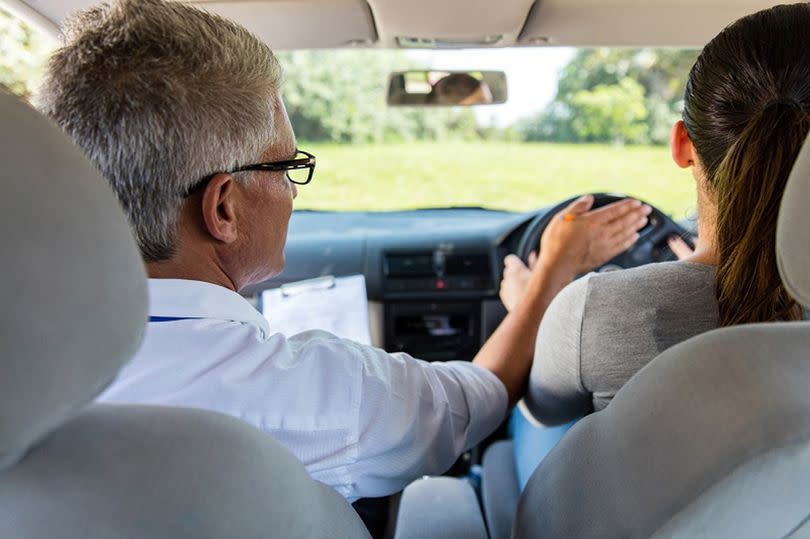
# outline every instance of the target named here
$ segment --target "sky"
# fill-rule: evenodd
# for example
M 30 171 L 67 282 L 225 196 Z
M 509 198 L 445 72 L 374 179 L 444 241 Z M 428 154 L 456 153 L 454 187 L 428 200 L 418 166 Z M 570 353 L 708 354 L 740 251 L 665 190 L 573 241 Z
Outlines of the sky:
M 501 105 L 478 106 L 473 109 L 480 125 L 508 126 L 519 118 L 541 110 L 554 98 L 560 71 L 574 55 L 575 48 L 534 47 L 530 48 L 478 49 L 474 50 L 407 50 L 408 56 L 433 69 L 442 70 L 501 70 L 506 73 L 508 89 L 508 101 Z

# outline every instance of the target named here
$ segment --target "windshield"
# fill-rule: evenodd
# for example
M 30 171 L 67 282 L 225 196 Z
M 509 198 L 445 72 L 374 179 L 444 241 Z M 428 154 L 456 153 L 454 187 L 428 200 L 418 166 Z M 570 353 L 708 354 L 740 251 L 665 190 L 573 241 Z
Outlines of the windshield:
M 683 85 L 698 51 L 666 49 L 586 49 L 532 48 L 444 51 L 416 50 L 359 50 L 278 52 L 285 70 L 284 97 L 300 148 L 317 155 L 317 166 L 313 183 L 298 190 L 297 209 L 376 211 L 471 206 L 516 211 L 532 210 L 584 192 L 619 192 L 644 199 L 679 219 L 695 211 L 695 185 L 690 173 L 674 166 L 667 145 L 671 126 L 680 116 Z M 505 104 L 471 107 L 389 107 L 385 102 L 389 73 L 410 69 L 461 70 L 499 70 L 507 73 L 508 98 Z M 0 9 L 0 83 L 27 97 L 33 93 L 54 43 Z
M 528 48 L 518 49 L 442 51 L 385 51 L 365 50 L 280 52 L 286 75 L 284 98 L 301 147 L 317 155 L 315 183 L 299 190 L 297 208 L 328 210 L 390 210 L 470 206 L 521 211 L 540 207 L 583 192 L 622 192 L 645 199 L 681 219 L 695 208 L 695 180 L 672 162 L 667 145 L 672 124 L 679 118 L 684 82 L 698 51 L 693 50 Z M 439 108 L 389 107 L 385 102 L 387 75 L 393 71 L 412 69 L 493 69 L 505 71 L 509 88 L 508 101 L 502 105 Z

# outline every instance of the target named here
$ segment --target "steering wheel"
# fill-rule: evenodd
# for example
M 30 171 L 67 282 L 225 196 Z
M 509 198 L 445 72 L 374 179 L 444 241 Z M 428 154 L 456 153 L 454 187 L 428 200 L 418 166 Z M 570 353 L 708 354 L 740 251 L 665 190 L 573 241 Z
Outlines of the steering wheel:
M 639 233 L 640 237 L 632 247 L 618 255 L 601 267 L 599 271 L 630 268 L 654 262 L 670 261 L 678 259 L 670 249 L 667 243 L 668 238 L 674 235 L 681 236 L 693 249 L 694 247 L 687 231 L 660 210 L 649 204 L 652 209 L 648 223 Z M 519 241 L 516 253 L 524 262 L 528 263 L 529 254 L 538 248 L 543 233 L 553 217 L 580 196 L 576 196 L 561 202 L 552 208 L 532 219 Z M 621 195 L 595 193 L 593 208 L 598 208 L 627 197 Z

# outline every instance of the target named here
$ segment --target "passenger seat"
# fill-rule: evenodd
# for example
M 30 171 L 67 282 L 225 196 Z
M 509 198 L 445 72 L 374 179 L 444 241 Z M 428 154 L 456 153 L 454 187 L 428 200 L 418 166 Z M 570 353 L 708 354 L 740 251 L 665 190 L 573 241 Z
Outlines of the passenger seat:
M 211 412 L 150 406 L 122 406 L 90 404 L 138 349 L 147 317 L 147 292 L 143 266 L 123 215 L 110 189 L 71 141 L 44 118 L 10 95 L 0 92 L 0 157 L 3 191 L 0 201 L 0 251 L 2 262 L 0 336 L 0 537 L 11 539 L 161 539 L 369 537 L 362 523 L 348 504 L 332 490 L 310 479 L 301 463 L 266 434 L 235 419 Z

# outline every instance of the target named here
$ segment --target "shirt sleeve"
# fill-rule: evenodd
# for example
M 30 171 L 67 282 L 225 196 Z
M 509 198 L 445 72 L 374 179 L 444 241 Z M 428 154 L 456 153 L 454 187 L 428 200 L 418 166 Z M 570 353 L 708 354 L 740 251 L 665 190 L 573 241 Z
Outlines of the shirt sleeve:
M 547 425 L 559 425 L 586 415 L 593 410 L 591 393 L 583 386 L 581 374 L 581 343 L 583 319 L 589 288 L 590 274 L 571 283 L 555 297 L 545 314 L 539 328 L 528 392 L 524 399 L 527 408 L 538 421 Z
M 465 450 L 475 445 L 497 428 L 505 417 L 508 401 L 506 390 L 501 381 L 489 371 L 467 362 L 458 361 L 429 363 L 404 354 L 388 354 L 382 350 L 344 341 L 363 363 L 363 377 L 358 422 L 358 436 L 356 460 L 347 468 L 354 487 L 349 498 L 382 496 L 397 492 L 419 476 L 444 473 Z

